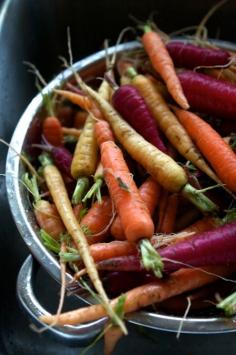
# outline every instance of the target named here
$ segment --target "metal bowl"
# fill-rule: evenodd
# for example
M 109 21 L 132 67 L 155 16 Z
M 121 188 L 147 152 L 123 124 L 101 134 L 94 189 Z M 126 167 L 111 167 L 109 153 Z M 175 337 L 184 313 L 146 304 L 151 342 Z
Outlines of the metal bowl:
M 38 261 L 56 281 L 60 282 L 60 269 L 58 261 L 43 245 L 38 236 L 39 229 L 35 219 L 29 199 L 24 187 L 20 181 L 20 179 L 25 169 L 17 153 L 22 152 L 29 142 L 32 143 L 31 131 L 36 122 L 36 114 L 40 109 L 42 105 L 42 95 L 38 94 L 31 102 L 21 117 L 15 129 L 12 139 L 10 143 L 11 147 L 8 152 L 6 167 L 6 181 L 8 198 L 12 214 L 19 231 L 26 244 L 33 255 Z M 236 318 L 213 317 L 199 318 L 188 317 L 183 320 L 179 317 L 150 312 L 140 311 L 127 316 L 129 322 L 151 328 L 173 332 L 177 331 L 181 322 L 183 323 L 182 330 L 183 333 L 195 333 L 195 334 L 232 332 L 236 330 L 235 322 Z M 74 65 L 74 69 L 82 74 L 84 74 L 103 65 L 105 57 L 105 51 L 100 51 L 78 62 Z M 26 266 L 31 267 L 28 260 L 24 267 L 22 272 L 25 277 L 20 276 L 21 283 L 18 282 L 18 291 L 22 295 L 21 299 L 25 299 L 22 294 L 28 292 L 28 310 L 29 310 L 31 301 L 31 313 L 34 313 L 35 318 L 44 311 L 42 309 L 37 311 L 36 301 L 33 308 L 32 295 L 30 289 L 27 285 L 27 279 L 30 283 L 29 270 L 26 270 Z M 50 92 L 61 83 L 61 81 L 69 78 L 72 74 L 71 70 L 66 70 L 47 85 L 42 93 Z M 119 53 L 137 48 L 140 45 L 136 42 L 130 42 L 119 46 L 108 48 L 111 55 L 115 50 Z M 236 45 L 227 42 L 216 41 L 217 44 L 224 48 L 232 50 L 236 50 Z M 97 322 L 90 329 L 94 330 L 102 327 L 104 320 Z M 83 296 L 81 299 L 88 304 L 93 302 L 90 296 Z M 70 327 L 75 335 L 77 327 Z M 71 281 L 71 276 L 67 273 L 67 279 Z

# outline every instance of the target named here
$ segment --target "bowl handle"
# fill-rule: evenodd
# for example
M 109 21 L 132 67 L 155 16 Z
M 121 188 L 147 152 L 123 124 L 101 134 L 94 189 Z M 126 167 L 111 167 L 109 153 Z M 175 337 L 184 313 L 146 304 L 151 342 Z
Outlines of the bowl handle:
M 44 309 L 35 296 L 33 288 L 35 275 L 37 270 L 37 266 L 35 261 L 31 255 L 26 259 L 19 272 L 17 280 L 17 293 L 20 303 L 23 308 L 34 322 L 35 322 L 42 327 L 46 326 L 38 319 L 40 315 L 49 313 Z M 104 318 L 97 321 L 89 323 L 76 326 L 63 326 L 65 327 L 55 326 L 47 330 L 55 336 L 65 344 L 66 341 L 67 345 L 72 345 L 85 346 L 92 342 L 98 333 L 102 331 L 105 320 Z

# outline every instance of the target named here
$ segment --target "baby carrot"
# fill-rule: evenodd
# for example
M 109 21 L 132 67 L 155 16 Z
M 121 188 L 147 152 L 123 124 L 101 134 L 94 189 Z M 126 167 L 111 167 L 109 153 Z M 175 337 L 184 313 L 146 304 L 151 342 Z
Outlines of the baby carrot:
M 148 209 L 151 216 L 152 216 L 157 205 L 159 200 L 160 192 L 161 189 L 159 184 L 151 177 L 148 177 L 144 182 L 139 188 L 139 192 L 142 199 L 146 205 Z M 121 222 L 119 215 L 118 217 L 117 215 L 112 224 L 111 229 L 111 233 L 114 238 L 118 240 L 124 240 L 125 238 L 124 231 Z
M 101 202 L 96 201 L 81 220 L 80 224 L 87 238 L 88 244 L 91 244 L 104 241 L 109 234 L 109 226 L 112 219 L 112 204 L 111 199 L 107 196 L 103 196 Z
M 154 226 L 147 208 L 141 197 L 132 177 L 126 164 L 121 151 L 115 143 L 111 141 L 106 141 L 100 146 L 101 154 L 101 160 L 104 170 L 105 180 L 109 190 L 111 197 L 114 202 L 117 211 L 120 217 L 122 226 L 124 230 L 127 240 L 131 241 L 135 241 L 141 238 L 150 238 L 154 232 Z
M 173 62 L 167 50 L 165 45 L 160 36 L 157 32 L 152 31 L 149 26 L 144 26 L 144 34 L 142 37 L 142 41 L 144 48 L 146 51 L 154 68 L 161 76 L 165 82 L 167 86 L 168 90 L 174 99 L 182 108 L 187 109 L 190 107 L 184 94 L 179 80 L 176 74 Z
M 232 191 L 236 192 L 236 156 L 232 149 L 229 146 L 213 128 L 206 122 L 198 116 L 190 112 L 175 108 L 175 112 L 181 124 L 185 127 L 189 134 L 195 142 L 198 147 L 202 152 L 212 166 L 215 170 L 220 180 Z

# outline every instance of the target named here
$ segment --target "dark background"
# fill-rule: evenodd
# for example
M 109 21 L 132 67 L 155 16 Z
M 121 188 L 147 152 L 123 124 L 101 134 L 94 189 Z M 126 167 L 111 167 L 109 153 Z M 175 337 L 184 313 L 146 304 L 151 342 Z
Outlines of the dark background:
M 70 25 L 74 59 L 75 61 L 102 48 L 103 40 L 108 37 L 113 45 L 120 30 L 128 25 L 133 25 L 127 15 L 132 14 L 144 21 L 152 11 L 157 11 L 155 18 L 158 25 L 162 30 L 169 32 L 187 26 L 198 24 L 205 13 L 217 1 L 207 0 L 178 1 L 174 0 L 96 0 L 20 0 L 0 1 L 0 136 L 9 142 L 15 126 L 22 112 L 36 92 L 33 78 L 27 71 L 23 64 L 24 60 L 30 61 L 38 67 L 48 81 L 61 70 L 58 55 L 67 56 L 66 37 L 66 27 Z M 0 177 L 0 292 L 1 303 L 0 314 L 0 354 L 34 355 L 65 354 L 69 355 L 81 353 L 78 347 L 70 347 L 61 344 L 47 334 L 39 335 L 30 330 L 28 321 L 19 308 L 15 294 L 15 286 L 17 274 L 21 265 L 28 253 L 16 229 L 9 211 L 3 177 Z M 184 354 L 232 354 L 236 353 L 235 334 L 204 336 L 181 335 L 179 342 L 173 334 L 147 330 L 145 336 L 137 327 L 131 327 L 129 337 L 122 339 L 114 354 L 122 354 L 132 350 L 137 354 Z M 231 0 L 213 16 L 208 25 L 210 36 L 228 40 L 236 41 L 236 1 Z M 57 286 L 42 272 L 39 278 L 37 289 L 43 303 L 53 306 L 58 290 Z M 6 147 L 0 146 L 0 173 L 4 173 L 5 167 Z M 89 354 L 102 354 L 102 344 L 99 343 Z

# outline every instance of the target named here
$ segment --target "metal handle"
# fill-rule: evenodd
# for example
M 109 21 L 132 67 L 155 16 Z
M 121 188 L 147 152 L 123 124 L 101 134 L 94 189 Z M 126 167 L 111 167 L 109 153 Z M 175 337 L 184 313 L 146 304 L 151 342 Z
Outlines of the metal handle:
M 34 322 L 41 325 L 43 328 L 44 324 L 38 318 L 43 314 L 49 314 L 42 306 L 36 298 L 33 290 L 34 286 L 34 280 L 37 269 L 35 261 L 30 254 L 26 259 L 19 272 L 17 280 L 17 294 L 20 302 L 24 309 Z M 81 346 L 87 346 L 102 330 L 106 319 L 101 319 L 93 322 L 76 326 L 67 326 L 61 327 L 57 326 L 50 328 L 47 330 L 62 341 L 70 344 L 75 343 Z

